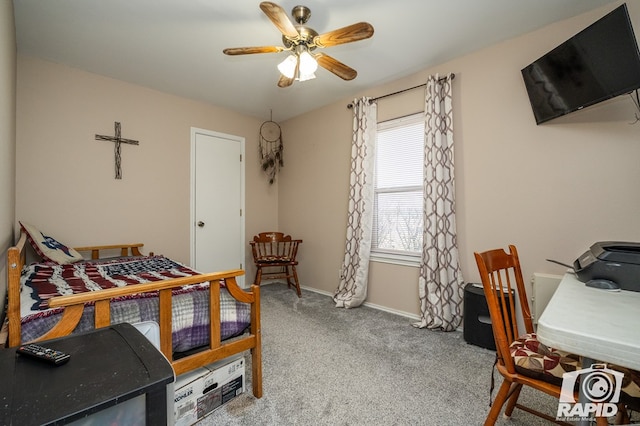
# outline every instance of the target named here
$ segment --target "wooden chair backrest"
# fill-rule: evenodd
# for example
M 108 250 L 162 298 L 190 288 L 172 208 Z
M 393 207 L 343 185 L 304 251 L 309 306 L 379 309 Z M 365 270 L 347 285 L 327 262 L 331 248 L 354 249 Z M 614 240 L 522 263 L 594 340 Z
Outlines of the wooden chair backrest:
M 252 250 L 254 261 L 258 261 L 265 258 L 272 258 L 276 257 L 286 259 L 295 262 L 297 254 L 298 246 L 303 240 L 294 240 L 290 235 L 286 235 L 281 232 L 262 232 L 255 236 L 251 242 Z
M 502 249 L 496 249 L 474 254 L 482 282 L 487 303 L 489 309 L 499 362 L 503 363 L 510 373 L 515 373 L 515 366 L 509 350 L 509 345 L 517 338 L 526 333 L 533 333 L 533 326 L 517 251 L 515 246 L 509 245 L 509 254 Z M 517 319 L 517 307 L 520 308 L 525 328 L 524 333 L 519 330 Z M 518 298 L 519 306 L 516 305 L 516 297 Z

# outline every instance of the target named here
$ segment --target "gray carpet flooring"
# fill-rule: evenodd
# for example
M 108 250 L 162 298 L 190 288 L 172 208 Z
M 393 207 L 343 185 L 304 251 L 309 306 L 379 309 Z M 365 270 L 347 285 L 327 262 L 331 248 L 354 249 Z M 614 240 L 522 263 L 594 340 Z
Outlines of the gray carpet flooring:
M 331 297 L 305 290 L 301 299 L 282 283 L 261 286 L 264 397 L 257 399 L 251 394 L 250 359 L 247 355 L 247 391 L 199 421 L 197 426 L 220 425 L 482 425 L 489 408 L 489 394 L 494 352 L 465 343 L 461 332 L 447 333 L 414 328 L 408 318 L 366 307 L 347 310 L 335 308 Z M 551 397 L 525 388 L 520 400 L 550 414 L 555 414 L 558 402 Z M 548 425 L 546 421 L 516 409 L 510 421 L 501 417 L 497 424 L 517 426 Z M 500 375 L 496 373 L 496 392 L 501 382 Z

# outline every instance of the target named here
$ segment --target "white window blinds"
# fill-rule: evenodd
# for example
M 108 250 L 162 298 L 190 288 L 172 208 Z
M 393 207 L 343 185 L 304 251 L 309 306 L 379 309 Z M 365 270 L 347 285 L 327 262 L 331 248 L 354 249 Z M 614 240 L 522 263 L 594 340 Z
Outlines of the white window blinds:
M 423 210 L 423 189 L 424 122 L 423 115 L 419 114 L 379 123 L 376 142 L 376 156 L 374 216 L 372 251 L 380 253 L 390 253 L 411 254 L 420 253 L 422 248 Z

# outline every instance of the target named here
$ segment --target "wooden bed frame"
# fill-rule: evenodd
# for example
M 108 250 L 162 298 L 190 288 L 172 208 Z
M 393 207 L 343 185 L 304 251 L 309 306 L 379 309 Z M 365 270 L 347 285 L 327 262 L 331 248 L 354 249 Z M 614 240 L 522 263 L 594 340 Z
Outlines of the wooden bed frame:
M 250 349 L 252 358 L 252 376 L 253 394 L 257 399 L 262 397 L 262 374 L 260 308 L 260 287 L 253 284 L 249 290 L 240 289 L 235 278 L 245 274 L 241 269 L 229 271 L 205 274 L 117 288 L 113 288 L 65 296 L 52 297 L 48 302 L 50 308 L 63 307 L 64 311 L 61 319 L 50 331 L 36 340 L 37 341 L 69 335 L 79 323 L 86 302 L 95 302 L 95 328 L 110 326 L 110 302 L 112 298 L 155 291 L 159 291 L 159 312 L 160 350 L 171 363 L 176 375 L 184 373 Z M 210 343 L 209 348 L 176 360 L 173 359 L 172 340 L 172 289 L 186 285 L 202 283 L 206 281 L 210 282 Z M 25 263 L 27 236 L 23 231 L 17 244 L 9 248 L 7 253 L 8 269 L 8 301 L 6 322 L 8 329 L 8 347 L 21 345 L 20 288 L 20 274 Z M 230 295 L 240 302 L 251 304 L 251 323 L 249 333 L 221 342 L 220 335 L 220 280 L 224 280 Z M 100 253 L 109 250 L 120 250 L 120 256 L 141 255 L 140 250 L 143 244 L 110 245 L 75 248 L 80 252 L 91 251 L 91 259 L 99 259 Z

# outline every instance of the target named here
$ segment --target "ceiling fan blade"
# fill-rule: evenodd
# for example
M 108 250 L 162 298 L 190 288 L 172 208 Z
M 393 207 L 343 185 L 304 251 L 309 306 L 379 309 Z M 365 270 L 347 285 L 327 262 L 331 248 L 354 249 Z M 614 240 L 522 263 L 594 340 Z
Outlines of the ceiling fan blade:
M 314 56 L 319 65 L 341 78 L 345 80 L 351 80 L 357 77 L 357 71 L 344 64 L 330 56 L 323 53 L 319 53 Z
M 357 41 L 371 37 L 374 32 L 373 26 L 365 22 L 361 22 L 316 36 L 313 40 L 313 44 L 319 47 L 329 47 L 341 44 Z
M 296 77 L 299 73 L 300 62 L 299 57 L 296 62 L 295 68 L 292 77 L 288 77 L 282 74 L 281 75 L 277 84 L 279 87 L 283 88 L 288 87 L 292 85 Z
M 299 37 L 298 32 L 286 13 L 282 7 L 274 3 L 265 1 L 260 3 L 260 8 L 280 31 L 284 35 L 289 38 L 294 39 Z
M 284 47 L 276 46 L 262 46 L 258 47 L 250 47 L 228 48 L 224 49 L 222 53 L 229 55 L 242 55 L 247 54 L 270 53 L 276 53 L 284 51 L 285 49 Z
M 279 88 L 280 87 L 283 88 L 288 87 L 292 85 L 294 81 L 294 78 L 289 78 L 283 75 L 281 75 L 277 84 Z

